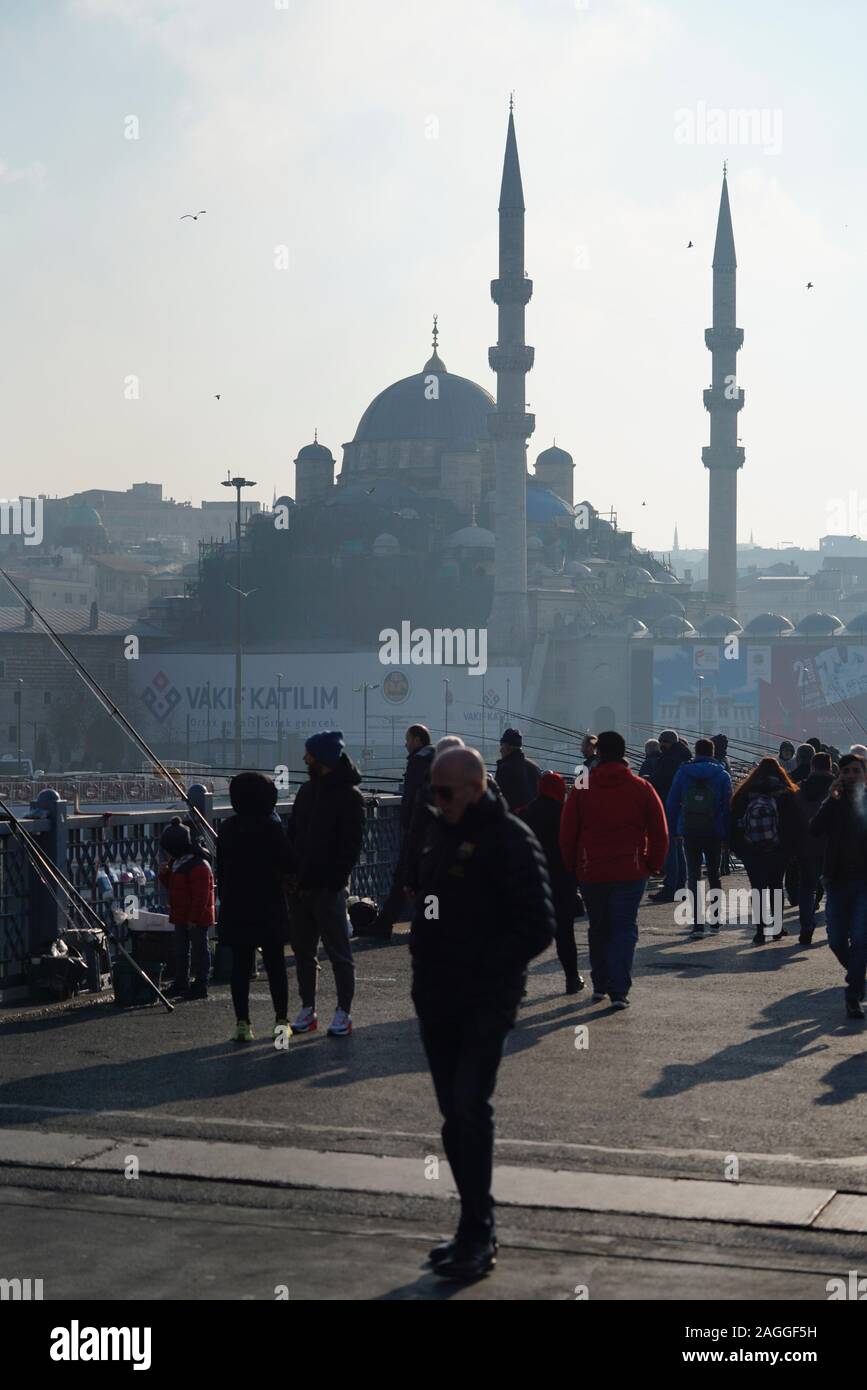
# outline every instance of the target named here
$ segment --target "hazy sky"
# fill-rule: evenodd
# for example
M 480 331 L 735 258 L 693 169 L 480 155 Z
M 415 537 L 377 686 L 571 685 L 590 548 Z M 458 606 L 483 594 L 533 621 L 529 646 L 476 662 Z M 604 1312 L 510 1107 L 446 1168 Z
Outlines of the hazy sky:
M 727 0 L 586 0 L 280 0 L 3 0 L 0 15 L 0 255 L 2 278 L 3 495 L 160 481 L 177 499 L 217 498 L 228 466 L 258 480 L 257 497 L 295 488 L 291 460 L 315 429 L 339 459 L 367 403 L 390 382 L 420 369 L 429 354 L 431 314 L 438 312 L 446 366 L 495 390 L 486 354 L 497 333 L 488 282 L 496 275 L 497 205 L 509 91 L 513 89 L 527 212 L 527 268 L 536 285 L 526 320 L 537 358 L 527 391 L 537 422 L 530 459 L 554 437 L 576 458 L 576 496 L 616 511 L 643 546 L 668 549 L 676 520 L 682 545 L 706 545 L 707 476 L 700 462 L 709 424 L 700 396 L 711 375 L 702 332 L 710 324 L 712 251 L 723 158 L 727 158 L 739 273 L 741 432 L 748 456 L 740 478 L 739 540 L 815 542 L 839 498 L 847 501 L 845 530 L 867 532 L 867 491 L 847 502 L 861 484 L 867 210 L 864 169 L 866 12 L 859 0 Z M 762 113 L 752 133 L 733 124 L 738 109 Z M 125 400 L 125 378 L 139 377 L 140 399 Z M 288 247 L 288 270 L 274 266 L 278 246 Z

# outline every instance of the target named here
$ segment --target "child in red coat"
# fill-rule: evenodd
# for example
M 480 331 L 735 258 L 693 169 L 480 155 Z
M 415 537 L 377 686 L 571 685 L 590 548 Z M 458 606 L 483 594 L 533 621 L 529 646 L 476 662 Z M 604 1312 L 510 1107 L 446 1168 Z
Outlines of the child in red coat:
M 191 838 L 189 829 L 176 816 L 161 837 L 160 846 L 169 856 L 168 862 L 160 868 L 159 877 L 169 896 L 169 919 L 175 929 L 176 972 L 174 983 L 166 993 L 188 999 L 207 998 L 207 988 L 211 962 L 208 944 L 208 930 L 215 922 L 215 900 L 214 875 L 205 850 Z M 191 963 L 194 980 L 190 984 Z

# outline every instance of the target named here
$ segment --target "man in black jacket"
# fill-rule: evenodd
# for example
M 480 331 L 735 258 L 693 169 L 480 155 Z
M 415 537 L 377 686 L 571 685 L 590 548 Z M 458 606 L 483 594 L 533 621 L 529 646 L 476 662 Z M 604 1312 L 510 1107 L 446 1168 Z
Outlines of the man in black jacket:
M 810 945 L 815 928 L 815 914 L 822 890 L 822 866 L 826 845 L 826 837 L 808 835 L 799 861 L 798 900 L 800 928 L 799 941 L 800 945 Z M 831 770 L 831 757 L 826 753 L 813 753 L 812 745 L 806 745 L 811 750 L 811 773 L 800 785 L 796 797 L 808 826 L 818 811 L 835 780 Z
M 497 763 L 495 777 L 497 784 L 505 799 L 511 812 L 516 812 L 536 797 L 541 773 L 539 766 L 524 755 L 522 747 L 522 735 L 517 729 L 507 728 L 500 737 L 500 758 Z
M 389 938 L 404 904 L 407 886 L 411 881 L 409 865 L 418 847 L 413 842 L 417 835 L 419 798 L 429 781 L 434 754 L 430 732 L 426 726 L 415 723 L 406 730 L 405 741 L 407 755 L 399 817 L 399 852 L 391 889 L 376 919 L 366 931 L 366 935 Z
M 675 730 L 664 730 L 659 734 L 660 757 L 653 771 L 648 779 L 665 807 L 675 775 L 683 763 L 691 761 L 689 749 L 678 738 Z M 683 840 L 675 835 L 676 827 L 669 824 L 669 848 L 664 868 L 664 878 L 662 888 L 649 895 L 650 900 L 656 902 L 674 902 L 676 892 L 686 887 L 686 863 Z
M 846 972 L 845 1004 L 847 1017 L 862 1020 L 867 974 L 867 788 L 864 783 L 867 766 L 862 758 L 850 753 L 840 756 L 840 771 L 809 827 L 812 836 L 826 836 L 823 874 L 826 892 L 826 923 L 828 943 Z
M 354 993 L 355 975 L 346 914 L 346 892 L 349 876 L 360 855 L 364 821 L 364 800 L 358 786 L 362 778 L 345 752 L 342 731 L 323 731 L 306 740 L 304 760 L 308 767 L 309 781 L 298 790 L 290 815 L 289 830 L 294 882 L 290 903 L 290 939 L 295 959 L 302 1009 L 292 1026 L 294 1032 L 314 1031 L 319 1026 L 316 1011 L 317 956 L 320 938 L 332 965 L 337 992 L 337 1009 L 328 1031 L 331 1036 L 345 1036 L 352 1032 L 351 1006 Z
M 494 1267 L 497 1249 L 491 1188 L 494 1134 L 492 1099 L 506 1036 L 514 1025 L 525 982 L 526 964 L 550 945 L 556 929 L 545 856 L 533 833 L 488 789 L 484 764 L 476 749 L 450 749 L 435 758 L 430 784 L 437 808 L 420 857 L 419 880 L 410 943 L 413 968 L 412 995 L 443 1121 L 442 1141 L 462 1203 L 456 1238 L 430 1252 L 433 1268 L 441 1277 L 464 1280 L 478 1278 Z

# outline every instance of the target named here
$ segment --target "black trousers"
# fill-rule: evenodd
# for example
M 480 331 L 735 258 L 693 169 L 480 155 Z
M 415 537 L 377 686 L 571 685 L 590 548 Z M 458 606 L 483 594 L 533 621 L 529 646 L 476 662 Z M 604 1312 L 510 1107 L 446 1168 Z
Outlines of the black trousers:
M 494 1141 L 494 1114 L 491 1102 L 506 1038 L 515 1021 L 516 1009 L 469 1005 L 462 1013 L 420 1018 L 420 1029 L 442 1118 L 442 1143 L 460 1196 L 461 1210 L 457 1240 L 486 1242 L 493 1238 L 495 1228 L 494 1203 L 491 1191 Z
M 288 984 L 283 943 L 260 947 L 276 1017 L 284 1020 L 288 1015 Z M 255 946 L 232 947 L 231 994 L 236 1018 L 249 1021 L 249 989 L 255 954 Z
M 722 839 L 718 837 L 708 836 L 684 836 L 684 847 L 687 869 L 687 886 L 692 895 L 693 922 L 696 922 L 698 914 L 697 887 L 701 872 L 703 858 L 707 866 L 708 889 L 721 889 L 720 869 L 721 865 Z
M 567 980 L 578 975 L 578 962 L 574 928 L 577 888 L 572 888 L 568 895 L 556 901 L 555 906 L 556 927 L 555 942 L 557 955 Z

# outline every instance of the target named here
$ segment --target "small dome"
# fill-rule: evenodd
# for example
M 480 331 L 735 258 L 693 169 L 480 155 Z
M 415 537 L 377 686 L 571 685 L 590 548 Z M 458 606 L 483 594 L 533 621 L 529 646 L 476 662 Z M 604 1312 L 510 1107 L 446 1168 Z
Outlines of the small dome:
M 540 523 L 549 522 L 561 517 L 574 518 L 574 511 L 571 505 L 548 488 L 537 484 L 529 477 L 527 487 L 527 523 Z
M 655 577 L 657 582 L 665 584 L 680 584 L 681 582 L 677 577 L 669 571 L 662 569 Z
M 282 507 L 291 508 L 296 506 L 295 501 L 287 495 L 283 495 L 277 499 L 274 505 L 275 507 Z
M 400 548 L 400 544 L 397 538 L 393 534 L 387 533 L 382 533 L 376 537 L 373 543 L 373 551 L 375 555 L 389 555 L 399 552 Z
M 686 618 L 674 614 L 670 614 L 656 621 L 655 628 L 657 635 L 664 637 L 677 637 L 695 635 L 696 629 Z
M 654 583 L 654 577 L 647 569 L 636 566 L 630 566 L 626 572 L 626 580 L 632 583 L 645 584 Z
M 669 589 L 661 589 L 650 593 L 645 597 L 632 601 L 626 609 L 630 614 L 646 622 L 652 622 L 659 618 L 672 614 L 678 616 L 684 616 L 686 611 L 683 603 Z
M 575 578 L 583 579 L 584 578 L 593 578 L 593 570 L 587 565 L 578 561 L 568 561 L 565 567 L 565 573 Z
M 648 627 L 638 619 L 628 614 L 617 616 L 606 616 L 593 625 L 592 631 L 600 635 L 604 633 L 634 637 L 645 636 L 648 632 Z
M 470 526 L 463 528 L 449 536 L 446 541 L 446 546 L 450 548 L 462 547 L 467 548 L 493 548 L 495 544 L 495 537 L 493 533 L 485 528 L 477 526 Z
M 334 459 L 332 453 L 327 447 L 315 441 L 302 447 L 294 461 L 296 465 L 300 462 L 316 462 L 334 464 Z
M 858 615 L 848 621 L 846 625 L 846 632 L 852 635 L 863 636 L 867 636 L 867 612 Z
M 842 620 L 833 615 L 823 612 L 815 612 L 804 617 L 796 626 L 796 631 L 802 635 L 821 636 L 827 636 L 837 632 L 843 627 Z
M 561 465 L 565 463 L 573 466 L 573 458 L 569 453 L 556 445 L 553 445 L 539 453 L 536 459 L 536 470 L 540 465 L 554 464 Z
M 722 614 L 712 614 L 699 622 L 699 631 L 703 636 L 712 637 L 723 637 L 733 634 L 739 634 L 744 630 L 735 618 Z
M 746 635 L 766 636 L 771 635 L 777 635 L 793 631 L 793 625 L 788 618 L 777 614 L 765 613 L 755 616 L 743 629 Z

